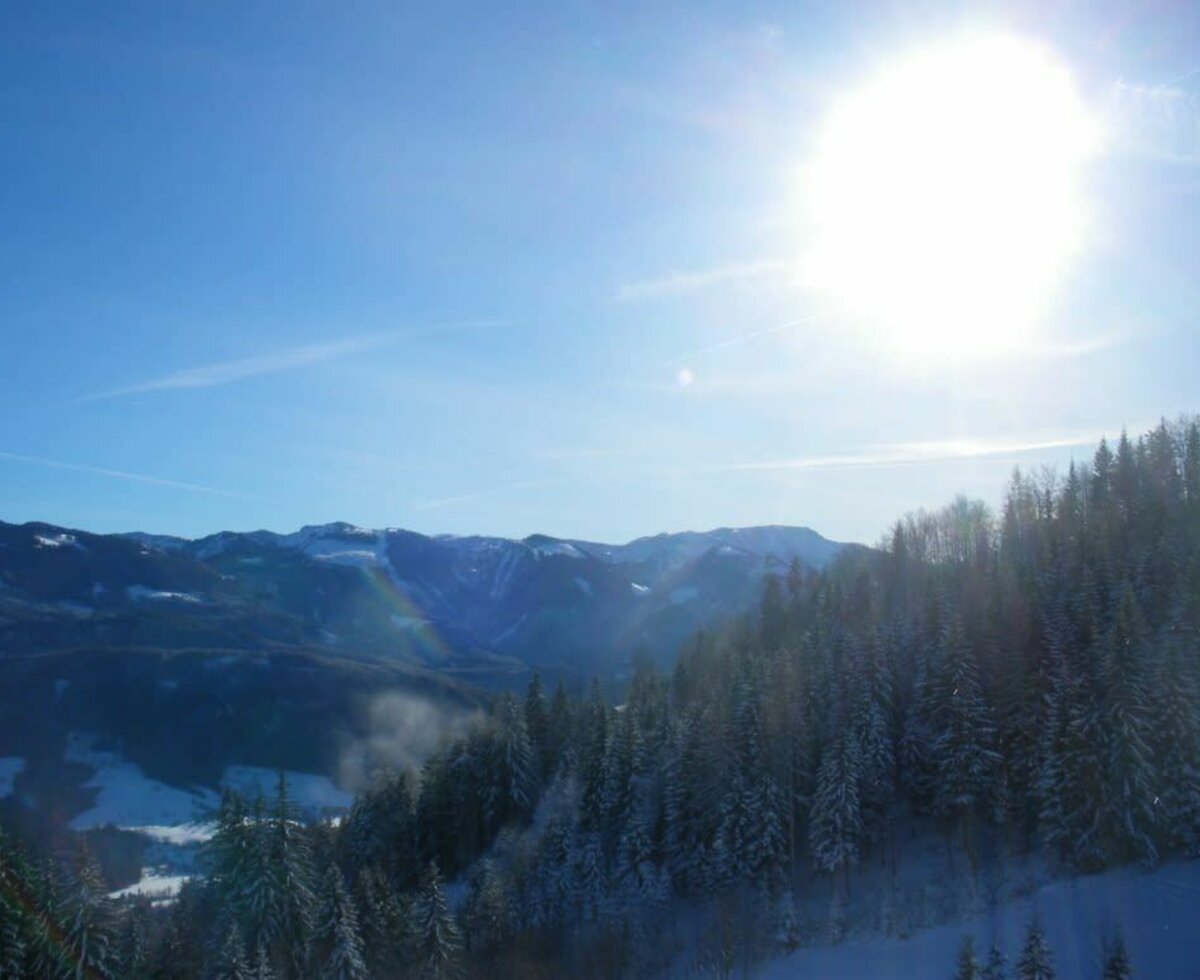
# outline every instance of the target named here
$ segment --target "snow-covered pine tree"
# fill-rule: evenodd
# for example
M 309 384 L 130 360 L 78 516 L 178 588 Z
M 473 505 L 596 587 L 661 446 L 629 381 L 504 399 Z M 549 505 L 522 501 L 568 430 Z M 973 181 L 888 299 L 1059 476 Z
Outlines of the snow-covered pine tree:
M 488 824 L 494 831 L 514 819 L 524 819 L 532 813 L 537 801 L 540 765 L 526 727 L 525 714 L 519 702 L 510 692 L 500 695 L 495 712 L 495 726 L 489 770 L 493 785 L 486 816 Z
M 836 740 L 826 746 L 818 772 L 816 792 L 809 818 L 809 845 L 816 869 L 833 873 L 847 868 L 858 862 L 860 837 L 862 832 L 859 782 L 860 776 L 859 745 L 849 730 L 845 730 Z
M 231 926 L 227 932 L 219 952 L 216 965 L 212 975 L 215 980 L 250 980 L 251 974 L 245 958 L 242 942 L 235 926 Z
M 276 980 L 276 974 L 272 967 L 266 945 L 260 941 L 256 947 L 254 956 L 249 973 L 250 980 Z
M 1039 920 L 1036 916 L 1030 923 L 1022 950 L 1016 964 L 1014 980 L 1054 980 L 1056 974 L 1054 969 L 1052 956 Z
M 961 943 L 954 975 L 954 980 L 982 980 L 981 967 L 975 952 L 974 942 L 972 936 L 966 935 Z
M 117 967 L 115 951 L 114 915 L 111 902 L 106 895 L 98 866 L 85 844 L 79 840 L 65 890 L 55 917 L 61 924 L 60 942 L 73 977 L 104 978 L 114 977 Z
M 1158 823 L 1166 844 L 1190 857 L 1200 856 L 1200 696 L 1193 667 L 1188 663 L 1181 638 L 1173 635 L 1166 639 L 1162 665 L 1155 688 L 1155 723 L 1153 727 L 1158 749 Z
M 987 961 L 980 973 L 980 980 L 1006 980 L 1007 974 L 1005 957 L 997 943 L 993 942 L 989 950 Z
M 511 911 L 503 882 L 493 862 L 485 859 L 479 865 L 472 877 L 464 911 L 464 923 L 468 947 L 477 955 L 486 960 L 497 952 L 511 936 Z
M 117 957 L 119 965 L 119 976 L 124 980 L 141 980 L 148 975 L 148 954 L 146 942 L 146 920 L 149 909 L 148 902 L 137 902 L 126 909 L 122 919 L 117 945 Z
M 524 722 L 533 753 L 536 776 L 539 782 L 550 777 L 549 738 L 549 719 L 545 693 L 539 674 L 535 669 L 530 679 L 523 706 Z
M 460 934 L 446 899 L 439 870 L 436 864 L 431 862 L 422 876 L 416 904 L 415 952 L 418 974 L 421 980 L 446 980 L 457 975 L 459 971 L 459 955 L 462 945 Z
M 1138 858 L 1151 863 L 1158 858 L 1153 838 L 1156 830 L 1155 789 L 1159 782 L 1152 752 L 1151 712 L 1145 682 L 1145 659 L 1147 655 L 1140 615 L 1132 588 L 1127 585 L 1122 593 L 1112 628 L 1102 648 L 1100 680 L 1104 696 L 1104 724 L 1107 738 L 1105 831 L 1117 858 Z
M 1112 942 L 1106 952 L 1102 980 L 1131 980 L 1134 976 L 1126 947 L 1122 936 L 1118 935 Z
M 313 884 L 313 871 L 309 844 L 302 825 L 298 808 L 290 797 L 286 775 L 280 771 L 277 781 L 276 794 L 269 829 L 269 872 L 276 882 L 279 916 L 275 935 L 270 943 L 278 955 L 278 963 L 285 978 L 302 976 L 312 930 L 316 903 Z
M 312 938 L 314 965 L 321 980 L 366 980 L 368 973 L 364 957 L 356 909 L 345 887 L 341 871 L 333 864 L 327 871 L 321 897 L 321 904 Z
M 939 731 L 935 747 L 935 759 L 938 778 L 934 799 L 934 812 L 944 821 L 957 827 L 973 868 L 976 860 L 972 832 L 974 820 L 993 791 L 1001 759 L 996 749 L 996 730 L 992 709 L 985 695 L 974 649 L 957 617 L 952 617 L 943 632 L 941 661 L 944 674 L 940 684 Z

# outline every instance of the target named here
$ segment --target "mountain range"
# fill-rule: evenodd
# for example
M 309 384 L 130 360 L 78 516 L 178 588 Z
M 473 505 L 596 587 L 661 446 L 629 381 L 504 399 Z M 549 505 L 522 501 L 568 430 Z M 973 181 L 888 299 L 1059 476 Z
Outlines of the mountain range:
M 576 690 L 592 675 L 618 686 L 638 650 L 667 666 L 683 641 L 710 622 L 751 608 L 760 595 L 764 573 L 823 568 L 845 547 L 806 528 L 773 526 L 656 535 L 617 545 L 535 535 L 520 540 L 478 536 L 430 536 L 399 529 L 372 530 L 340 523 L 308 526 L 292 533 L 224 532 L 195 539 L 137 533 L 101 535 L 42 523 L 0 524 L 0 755 L 29 759 L 24 782 L 44 795 L 61 792 L 63 752 L 73 733 L 87 731 L 166 782 L 210 783 L 232 762 L 336 774 L 347 744 L 373 737 L 373 706 L 383 693 L 398 692 L 453 715 L 482 706 L 489 688 L 522 687 L 531 668 Z

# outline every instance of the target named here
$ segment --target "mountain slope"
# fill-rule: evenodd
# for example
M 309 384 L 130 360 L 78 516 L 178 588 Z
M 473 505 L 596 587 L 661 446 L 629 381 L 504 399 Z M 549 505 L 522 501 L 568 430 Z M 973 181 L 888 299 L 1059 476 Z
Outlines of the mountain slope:
M 784 572 L 794 559 L 807 568 L 823 568 L 842 547 L 805 528 L 767 527 L 664 534 L 618 546 L 537 535 L 521 540 L 487 537 L 428 536 L 398 529 L 372 530 L 341 523 L 305 527 L 292 534 L 224 532 L 195 540 L 142 534 L 98 535 L 42 524 L 0 525 L 0 654 L 93 647 L 122 648 L 319 649 L 336 656 L 393 661 L 467 675 L 483 683 L 505 683 L 530 665 L 576 676 L 617 670 L 640 646 L 667 661 L 684 638 L 715 618 L 743 610 L 756 600 L 765 571 Z

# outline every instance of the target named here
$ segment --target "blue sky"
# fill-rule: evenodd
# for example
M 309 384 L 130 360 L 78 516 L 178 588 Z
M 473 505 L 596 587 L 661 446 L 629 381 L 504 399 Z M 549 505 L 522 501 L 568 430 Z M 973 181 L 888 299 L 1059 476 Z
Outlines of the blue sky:
M 292 4 L 6 4 L 0 19 L 0 332 L 7 367 L 0 390 L 0 519 L 187 534 L 343 520 L 431 532 L 570 535 L 612 541 L 664 530 L 764 523 L 805 523 L 835 538 L 874 541 L 898 514 L 964 492 L 997 502 L 1012 466 L 1063 465 L 1090 452 L 1084 442 L 1199 407 L 1200 13 L 1185 4 L 1006 5 L 964 20 L 949 6 L 778 3 Z M 797 179 L 830 104 L 893 51 L 966 28 L 1011 30 L 1050 46 L 1070 68 L 1084 99 L 1123 127 L 1085 175 L 1097 216 L 1088 245 L 1059 284 L 1035 345 L 997 357 L 903 362 L 874 349 L 785 274 L 804 234 L 794 209 Z

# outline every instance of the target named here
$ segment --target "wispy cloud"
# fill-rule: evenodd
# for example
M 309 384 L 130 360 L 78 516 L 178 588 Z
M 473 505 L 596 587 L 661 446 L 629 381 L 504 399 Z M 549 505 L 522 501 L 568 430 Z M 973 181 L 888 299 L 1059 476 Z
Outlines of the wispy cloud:
M 481 490 L 457 494 L 414 502 L 414 510 L 423 511 L 437 510 L 456 505 L 494 497 L 524 490 L 544 487 L 564 483 L 562 479 L 522 481 Z
M 811 314 L 793 319 L 780 324 L 736 335 L 679 356 L 668 362 L 667 366 L 675 366 L 765 337 L 787 332 L 816 321 L 827 315 L 828 311 L 821 310 Z
M 808 470 L 881 467 L 926 463 L 948 460 L 1020 455 L 1040 451 L 1090 445 L 1098 441 L 1094 434 L 1035 439 L 990 440 L 986 439 L 956 439 L 876 444 L 851 453 L 812 456 L 722 464 L 711 468 L 722 471 L 789 470 Z
M 1115 83 L 1109 92 L 1108 123 L 1117 145 L 1129 151 L 1163 161 L 1185 164 L 1200 164 L 1200 97 L 1181 88 L 1180 83 L 1195 73 L 1189 72 L 1166 85 L 1141 85 L 1122 82 Z
M 614 298 L 623 303 L 643 301 L 692 292 L 727 283 L 780 276 L 794 268 L 795 262 L 781 259 L 767 259 L 734 263 L 702 270 L 678 271 L 663 276 L 620 284 Z
M 14 462 L 69 471 L 168 488 L 241 499 L 264 500 L 268 499 L 258 495 L 187 482 L 168 479 L 150 475 L 35 456 L 4 451 L 0 451 L 0 459 Z
M 496 319 L 482 319 L 447 324 L 435 327 L 386 331 L 318 343 L 288 347 L 250 357 L 186 368 L 155 378 L 84 397 L 81 401 L 93 401 L 158 391 L 215 387 L 255 377 L 294 370 L 386 347 L 406 338 L 425 333 L 476 327 L 498 326 L 506 321 Z

